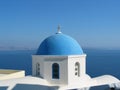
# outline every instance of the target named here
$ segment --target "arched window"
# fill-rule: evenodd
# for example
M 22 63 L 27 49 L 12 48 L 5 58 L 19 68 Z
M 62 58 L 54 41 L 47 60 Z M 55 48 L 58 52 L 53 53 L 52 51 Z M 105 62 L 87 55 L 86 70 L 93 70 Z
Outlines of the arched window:
M 40 64 L 38 63 L 36 63 L 36 76 L 40 76 Z
M 79 78 L 80 74 L 80 66 L 79 62 L 76 62 L 75 65 L 75 76 L 78 76 Z
M 59 64 L 55 63 L 52 65 L 52 78 L 55 79 L 59 79 Z

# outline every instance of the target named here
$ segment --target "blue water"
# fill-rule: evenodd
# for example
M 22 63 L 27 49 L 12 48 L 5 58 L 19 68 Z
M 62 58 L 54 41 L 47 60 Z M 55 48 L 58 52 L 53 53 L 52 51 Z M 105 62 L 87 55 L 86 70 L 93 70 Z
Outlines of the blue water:
M 87 55 L 86 65 L 87 69 L 87 73 L 92 77 L 98 76 L 106 74 L 110 74 L 114 76 L 115 76 L 120 79 L 120 69 L 119 71 L 120 67 L 120 50 L 101 50 L 89 49 L 85 49 L 84 51 Z M 26 71 L 26 75 L 30 75 L 32 72 L 32 58 L 31 56 L 33 53 L 34 55 L 36 51 L 32 50 L 31 51 L 24 50 L 22 51 L 0 51 L 0 69 L 11 69 L 24 70 Z
M 10 69 L 25 70 L 26 71 L 26 75 L 30 75 L 32 72 L 32 66 L 31 68 L 32 64 L 32 56 L 30 55 L 35 54 L 35 51 L 32 51 L 28 50 L 30 51 L 24 50 L 23 51 L 21 50 L 19 51 L 0 51 L 0 69 Z
M 90 49 L 92 50 L 85 50 L 85 51 L 87 54 L 87 63 L 86 61 L 87 65 L 87 73 L 91 76 L 93 77 L 101 75 L 108 74 L 112 75 L 120 79 L 120 69 L 119 71 L 120 67 L 120 50 L 94 50 Z

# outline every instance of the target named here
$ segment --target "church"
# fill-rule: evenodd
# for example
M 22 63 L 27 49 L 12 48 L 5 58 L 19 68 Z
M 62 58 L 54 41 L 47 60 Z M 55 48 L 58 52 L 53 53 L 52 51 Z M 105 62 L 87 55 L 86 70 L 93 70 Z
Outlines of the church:
M 33 76 L 37 76 L 38 77 L 43 78 L 49 82 L 51 84 L 57 86 L 63 86 L 67 85 L 67 88 L 65 89 L 73 89 L 78 88 L 80 87 L 88 84 L 88 87 L 91 81 L 92 80 L 90 76 L 86 74 L 86 55 L 83 51 L 81 47 L 76 40 L 69 36 L 64 34 L 60 31 L 60 26 L 58 26 L 58 32 L 55 34 L 51 36 L 50 36 L 44 40 L 43 40 L 38 49 L 36 55 L 33 55 L 32 58 L 32 64 Z M 92 81 L 92 83 L 96 83 L 96 81 Z M 106 75 L 105 78 L 107 78 Z
M 81 47 L 77 41 L 71 37 L 67 35 L 62 33 L 60 30 L 60 26 L 58 26 L 58 30 L 55 34 L 50 36 L 43 40 L 38 49 L 35 55 L 32 55 L 32 76 L 27 76 L 20 78 L 15 78 L 1 81 L 0 86 L 0 87 L 3 85 L 7 85 L 9 89 L 5 89 L 8 90 L 20 90 L 17 85 L 19 84 L 17 83 L 21 84 L 22 90 L 25 90 L 30 89 L 28 90 L 120 90 L 120 81 L 116 78 L 113 76 L 109 75 L 105 75 L 93 78 L 90 77 L 86 72 L 86 56 L 87 56 L 83 51 Z M 26 87 L 26 85 L 31 85 L 30 87 L 29 89 L 28 86 L 24 89 L 24 87 Z M 38 86 L 40 88 L 38 89 L 37 88 Z M 15 84 L 14 85 L 14 86 L 11 85 Z M 33 85 L 36 85 L 36 87 L 35 86 Z
M 83 79 L 87 79 L 89 78 L 86 74 L 86 56 L 83 52 L 81 46 L 77 43 L 78 42 L 69 36 L 64 34 L 59 31 L 56 34 L 49 37 L 44 40 L 41 44 L 35 56 L 34 54 L 33 57 L 32 64 L 33 68 L 33 76 L 35 76 L 43 78 L 47 80 L 52 84 L 58 85 L 73 84 L 73 83 L 76 84 L 80 82 L 82 78 Z

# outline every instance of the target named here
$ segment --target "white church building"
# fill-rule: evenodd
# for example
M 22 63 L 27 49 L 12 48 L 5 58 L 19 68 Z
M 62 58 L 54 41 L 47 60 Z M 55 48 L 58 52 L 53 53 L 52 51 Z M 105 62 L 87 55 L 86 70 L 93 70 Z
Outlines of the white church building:
M 105 75 L 93 78 L 90 77 L 86 72 L 86 56 L 87 56 L 83 51 L 81 47 L 77 41 L 71 37 L 60 32 L 60 27 L 58 27 L 58 32 L 55 34 L 46 38 L 47 39 L 43 40 L 38 49 L 36 54 L 34 55 L 32 55 L 32 76 L 28 76 L 19 78 L 15 78 L 6 80 L 2 80 L 0 83 L 0 87 L 7 86 L 7 89 L 5 90 L 120 90 L 120 81 L 116 78 L 110 75 Z M 20 86 L 21 84 L 21 88 Z

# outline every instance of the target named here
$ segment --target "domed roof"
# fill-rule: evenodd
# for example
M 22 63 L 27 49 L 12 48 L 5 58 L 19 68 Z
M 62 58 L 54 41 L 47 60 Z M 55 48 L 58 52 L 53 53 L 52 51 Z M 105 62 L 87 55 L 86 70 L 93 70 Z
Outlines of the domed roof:
M 56 33 L 56 34 L 49 37 L 44 40 L 40 45 L 36 54 L 39 55 L 78 55 L 83 54 L 83 51 L 79 44 L 78 44 L 76 40 L 75 40 L 69 36 L 61 33 Z

